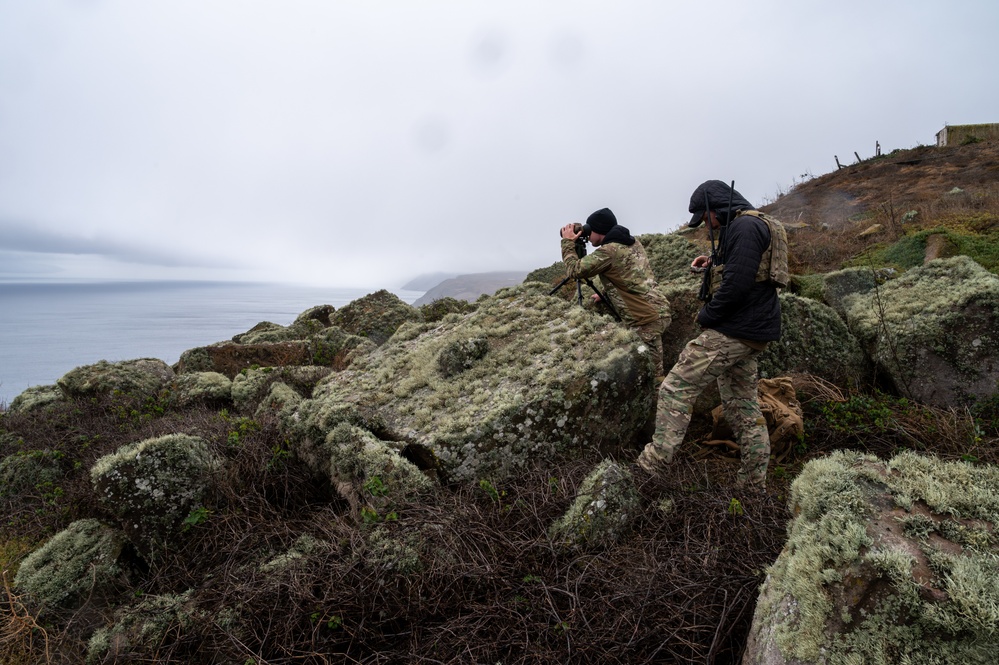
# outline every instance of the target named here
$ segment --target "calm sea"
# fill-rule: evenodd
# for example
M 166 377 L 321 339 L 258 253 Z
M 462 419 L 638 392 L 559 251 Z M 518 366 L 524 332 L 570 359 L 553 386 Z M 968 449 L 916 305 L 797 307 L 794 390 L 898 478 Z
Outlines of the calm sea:
M 378 289 L 329 289 L 283 285 L 206 282 L 117 282 L 113 283 L 32 284 L 0 284 L 0 403 L 7 404 L 29 386 L 51 384 L 73 368 L 102 360 L 115 361 L 152 357 L 173 365 L 187 349 L 227 340 L 264 320 L 287 326 L 305 309 L 326 303 L 337 308 Z M 393 291 L 406 303 L 413 303 L 423 291 Z

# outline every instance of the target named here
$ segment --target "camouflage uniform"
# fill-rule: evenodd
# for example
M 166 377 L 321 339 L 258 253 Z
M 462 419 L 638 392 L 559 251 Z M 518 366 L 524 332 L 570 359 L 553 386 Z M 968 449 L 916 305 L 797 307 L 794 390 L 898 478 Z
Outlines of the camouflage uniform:
M 765 421 L 757 401 L 757 357 L 761 352 L 740 341 L 710 329 L 688 343 L 660 389 L 656 418 L 656 431 L 652 442 L 647 445 L 639 457 L 638 464 L 653 473 L 661 466 L 670 462 L 688 427 L 694 402 L 711 381 L 717 381 L 726 419 L 735 433 L 741 449 L 741 466 L 738 476 L 738 483 L 764 487 L 770 451 L 770 442 Z
M 658 377 L 664 376 L 662 336 L 672 320 L 669 301 L 659 289 L 643 246 L 637 238 L 631 246 L 616 242 L 601 245 L 595 251 L 581 259 L 575 254 L 574 241 L 563 239 L 561 243 L 562 256 L 569 278 L 582 279 L 598 276 L 607 299 L 621 317 L 623 323 L 637 332 L 643 341 L 649 346 Z
M 660 388 L 655 433 L 639 457 L 638 463 L 652 474 L 671 460 L 688 427 L 694 402 L 711 381 L 717 382 L 726 419 L 736 435 L 741 451 L 741 465 L 738 477 L 739 484 L 764 488 L 770 450 L 770 441 L 766 423 L 758 403 L 757 358 L 769 342 L 780 338 L 781 318 L 779 291 L 788 281 L 787 233 L 779 222 L 758 211 L 731 186 L 717 180 L 703 182 L 694 192 L 688 210 L 692 215 L 688 227 L 696 227 L 708 219 L 710 228 L 721 230 L 717 252 L 711 257 L 708 275 L 710 292 L 697 316 L 697 322 L 705 331 L 686 346 Z

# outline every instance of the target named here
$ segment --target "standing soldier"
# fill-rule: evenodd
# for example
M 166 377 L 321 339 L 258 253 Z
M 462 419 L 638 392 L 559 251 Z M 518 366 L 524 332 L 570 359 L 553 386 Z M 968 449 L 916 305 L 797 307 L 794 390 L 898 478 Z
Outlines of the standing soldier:
M 758 211 L 732 187 L 718 180 L 709 180 L 697 187 L 690 200 L 691 228 L 707 221 L 711 231 L 720 230 L 719 248 L 716 257 L 699 256 L 692 262 L 692 270 L 709 270 L 710 289 L 701 295 L 705 302 L 696 319 L 704 331 L 688 343 L 661 386 L 658 400 L 655 433 L 638 458 L 638 465 L 652 475 L 670 462 L 688 427 L 694 402 L 711 381 L 717 381 L 725 417 L 735 433 L 741 450 L 741 464 L 737 481 L 740 486 L 765 487 L 770 445 L 766 424 L 758 404 L 757 383 L 758 378 L 757 359 L 769 342 L 779 339 L 781 330 L 781 312 L 778 292 L 788 281 L 786 232 L 779 222 Z
M 586 221 L 590 243 L 598 249 L 591 254 L 580 258 L 575 251 L 575 241 L 586 233 L 578 224 L 567 224 L 561 230 L 561 250 L 568 278 L 584 279 L 599 275 L 607 300 L 626 325 L 635 330 L 650 349 L 658 380 L 664 376 L 662 336 L 671 321 L 669 302 L 657 285 L 642 243 L 631 235 L 628 229 L 618 224 L 611 210 L 604 208 L 591 214 Z

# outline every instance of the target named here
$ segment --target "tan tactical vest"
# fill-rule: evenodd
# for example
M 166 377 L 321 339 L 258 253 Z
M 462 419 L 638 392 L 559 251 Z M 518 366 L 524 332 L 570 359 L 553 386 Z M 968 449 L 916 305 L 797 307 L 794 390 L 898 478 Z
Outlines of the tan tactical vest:
M 764 213 L 754 210 L 741 211 L 740 215 L 748 215 L 758 218 L 766 224 L 770 233 L 771 240 L 768 248 L 764 250 L 756 276 L 756 282 L 767 282 L 778 288 L 785 288 L 789 283 L 788 260 L 788 245 L 786 231 L 782 224 L 777 220 Z M 711 267 L 711 282 L 710 293 L 715 293 L 721 284 L 724 264 Z

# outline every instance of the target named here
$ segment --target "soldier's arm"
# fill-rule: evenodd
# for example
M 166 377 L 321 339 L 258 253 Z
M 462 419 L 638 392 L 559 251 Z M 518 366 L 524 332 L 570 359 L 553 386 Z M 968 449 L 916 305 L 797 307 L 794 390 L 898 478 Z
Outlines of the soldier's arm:
M 566 269 L 566 273 L 569 278 L 578 279 L 586 279 L 606 272 L 611 266 L 611 256 L 602 248 L 598 248 L 592 253 L 580 259 L 575 252 L 574 241 L 564 239 L 561 241 L 562 259 Z

